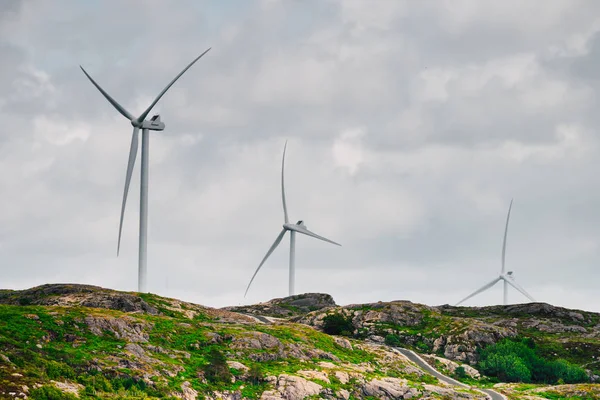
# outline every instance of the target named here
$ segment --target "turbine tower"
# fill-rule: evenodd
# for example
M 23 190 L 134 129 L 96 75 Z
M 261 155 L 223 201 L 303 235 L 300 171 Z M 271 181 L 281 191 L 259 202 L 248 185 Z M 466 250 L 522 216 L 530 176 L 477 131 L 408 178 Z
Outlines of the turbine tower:
M 95 81 L 85 70 L 81 65 L 80 67 L 83 72 L 92 83 L 121 115 L 128 119 L 133 127 L 132 137 L 127 168 L 121 211 L 120 217 L 118 241 L 117 248 L 117 256 L 119 255 L 124 213 L 129 187 L 138 149 L 138 138 L 139 130 L 142 129 L 141 160 L 140 204 L 139 243 L 139 255 L 138 288 L 138 292 L 146 292 L 147 250 L 148 206 L 148 174 L 149 152 L 149 131 L 162 131 L 165 127 L 158 114 L 146 120 L 147 116 L 160 99 L 175 82 L 197 61 L 211 49 L 209 48 L 196 58 L 171 81 L 160 93 L 150 105 L 137 119 L 116 101 L 102 88 Z
M 283 209 L 284 213 L 284 222 L 282 230 L 271 247 L 268 251 L 256 270 L 247 287 L 244 297 L 245 297 L 255 277 L 267 259 L 273 252 L 281 242 L 286 232 L 290 231 L 289 275 L 289 294 L 290 296 L 294 295 L 295 289 L 295 235 L 298 233 L 313 237 L 339 246 L 341 245 L 333 241 L 309 231 L 303 221 L 301 220 L 294 224 L 289 223 L 286 201 L 284 183 L 284 168 L 287 143 L 286 140 L 284 147 L 282 163 L 281 184 Z
M 512 271 L 505 272 L 505 258 L 507 235 L 509 221 L 513 200 L 511 199 L 506 221 L 503 243 L 502 249 L 501 268 L 501 273 L 497 278 L 485 285 L 462 300 L 455 305 L 457 306 L 474 296 L 494 286 L 498 281 L 503 281 L 503 302 L 505 306 L 507 303 L 508 285 L 512 286 L 532 301 L 535 302 L 535 300 L 519 285 L 516 282 Z

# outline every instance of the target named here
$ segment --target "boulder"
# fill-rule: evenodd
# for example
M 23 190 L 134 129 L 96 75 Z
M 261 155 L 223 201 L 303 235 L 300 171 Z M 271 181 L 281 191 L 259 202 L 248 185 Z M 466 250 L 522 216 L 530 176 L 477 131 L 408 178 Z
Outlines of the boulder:
M 321 392 L 322 386 L 297 376 L 282 374 L 277 379 L 274 390 L 266 391 L 261 396 L 260 400 L 272 400 L 285 399 L 289 400 L 304 399 L 305 397 L 318 395 Z
M 366 396 L 371 396 L 381 400 L 404 399 L 409 399 L 417 396 L 420 393 L 415 389 L 410 387 L 405 379 L 386 377 L 387 378 L 374 379 L 362 385 L 361 389 L 363 394 Z

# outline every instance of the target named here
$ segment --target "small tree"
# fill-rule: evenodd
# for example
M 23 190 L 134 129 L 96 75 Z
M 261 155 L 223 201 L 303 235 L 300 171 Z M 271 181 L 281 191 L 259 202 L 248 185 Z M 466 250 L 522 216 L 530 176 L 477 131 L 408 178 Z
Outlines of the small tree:
M 465 368 L 462 366 L 458 366 L 455 370 L 454 372 L 456 377 L 459 379 L 463 379 L 467 378 L 467 374 Z
M 264 375 L 261 370 L 259 366 L 255 364 L 256 365 L 252 365 L 248 372 L 248 381 L 253 384 L 256 385 L 260 384 L 264 379 Z
M 214 383 L 226 383 L 231 381 L 232 375 L 227 364 L 226 359 L 222 352 L 215 348 L 210 350 L 208 357 L 208 364 L 204 366 L 204 370 L 205 376 L 208 380 Z

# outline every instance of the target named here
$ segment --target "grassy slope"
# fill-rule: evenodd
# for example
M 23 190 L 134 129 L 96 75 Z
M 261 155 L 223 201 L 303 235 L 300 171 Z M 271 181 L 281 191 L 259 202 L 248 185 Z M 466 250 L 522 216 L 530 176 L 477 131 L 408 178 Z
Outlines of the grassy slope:
M 11 305 L 0 305 L 0 354 L 6 357 L 0 357 L 0 389 L 20 392 L 24 384 L 31 389 L 37 384 L 49 385 L 51 380 L 76 382 L 82 385 L 81 398 L 140 398 L 144 396 L 166 398 L 174 392 L 180 392 L 182 382 L 187 381 L 202 394 L 217 390 L 239 390 L 245 398 L 257 398 L 270 386 L 266 383 L 252 384 L 241 379 L 229 384 L 210 384 L 198 373 L 206 363 L 208 352 L 214 347 L 248 367 L 257 366 L 266 375 L 292 374 L 300 370 L 323 370 L 318 357 L 305 359 L 277 357 L 269 361 L 255 361 L 258 353 L 275 353 L 278 349 L 238 347 L 239 339 L 261 332 L 271 335 L 285 345 L 293 344 L 327 353 L 340 360 L 334 361 L 342 370 L 351 364 L 369 364 L 371 368 L 361 373 L 368 379 L 387 376 L 407 378 L 413 387 L 422 388 L 425 383 L 436 383 L 435 378 L 407 373 L 402 367 L 386 365 L 375 352 L 354 343 L 354 349 L 347 349 L 337 344 L 334 338 L 301 324 L 249 324 L 242 320 L 228 320 L 216 311 L 151 295 L 138 295 L 147 303 L 159 311 L 158 315 L 143 313 L 126 313 L 116 310 L 69 306 L 31 305 L 31 300 L 23 301 L 17 295 Z M 443 335 L 463 332 L 478 321 L 495 322 L 508 318 L 520 320 L 531 316 L 467 309 L 438 311 L 421 305 L 419 323 L 410 325 L 378 323 L 382 331 L 391 330 L 430 339 Z M 592 354 L 598 356 L 599 340 L 572 333 L 557 335 L 521 327 L 519 331 L 525 336 L 531 336 L 551 357 L 561 357 L 577 363 L 589 363 Z M 148 334 L 147 342 L 140 343 L 146 351 L 147 362 L 136 362 L 127 348 L 129 341 L 108 331 L 98 336 L 92 332 L 84 319 L 89 318 L 127 320 L 130 326 L 137 324 Z M 579 386 L 571 392 L 533 386 L 515 385 L 506 394 L 535 394 L 543 398 L 584 398 L 597 389 L 599 385 Z M 330 373 L 330 383 L 314 381 L 333 390 L 352 389 L 356 381 L 343 384 Z M 593 314 L 583 326 L 590 329 L 598 322 Z M 351 308 L 367 311 L 372 307 L 364 305 Z M 9 298 L 14 294 L 4 291 L 0 295 Z M 241 376 L 241 371 L 231 369 L 234 375 Z M 143 376 L 154 384 L 144 384 Z M 212 339 L 215 333 L 220 336 L 220 340 Z
M 432 352 L 432 342 L 441 336 L 459 335 L 482 323 L 493 325 L 507 326 L 501 322 L 512 321 L 519 337 L 533 338 L 541 355 L 549 359 L 561 358 L 591 370 L 596 374 L 600 376 L 600 335 L 590 335 L 600 323 L 600 314 L 576 311 L 585 318 L 581 321 L 564 318 L 552 318 L 548 316 L 539 316 L 512 311 L 508 313 L 504 307 L 474 308 L 459 307 L 435 308 L 411 303 L 410 307 L 405 307 L 405 303 L 399 303 L 405 308 L 418 315 L 416 324 L 405 324 L 388 321 L 383 322 L 377 321 L 369 328 L 370 332 L 384 336 L 390 333 L 394 333 L 412 339 L 402 344 L 419 352 Z M 566 326 L 577 326 L 586 329 L 587 333 L 575 332 L 563 332 L 559 334 L 552 332 L 545 332 L 535 327 L 530 327 L 528 323 L 532 318 L 554 321 Z M 346 306 L 346 310 L 367 312 L 371 310 L 385 311 L 392 303 Z
M 258 353 L 276 351 L 269 349 L 243 349 L 232 347 L 232 341 L 254 332 L 268 333 L 286 344 L 294 343 L 331 354 L 339 359 L 338 365 L 357 364 L 372 362 L 373 370 L 362 374 L 367 378 L 389 376 L 409 378 L 413 387 L 422 387 L 422 383 L 436 383 L 435 379 L 427 375 L 421 377 L 404 373 L 401 368 L 386 367 L 379 370 L 375 353 L 355 348 L 351 350 L 338 345 L 332 337 L 300 324 L 267 325 L 219 322 L 217 317 L 196 311 L 192 319 L 185 315 L 185 305 L 179 311 L 166 300 L 152 295 L 142 295 L 145 301 L 159 310 L 162 315 L 134 314 L 111 310 L 76 306 L 0 305 L 0 353 L 9 358 L 0 357 L 0 387 L 6 391 L 21 391 L 24 384 L 31 389 L 38 384 L 49 385 L 51 380 L 69 381 L 83 385 L 80 393 L 83 398 L 137 398 L 141 396 L 168 397 L 170 393 L 181 390 L 181 383 L 189 381 L 192 387 L 202 393 L 218 390 L 240 390 L 245 398 L 258 398 L 267 387 L 266 383 L 253 385 L 241 380 L 228 384 L 209 384 L 198 373 L 206 363 L 207 355 L 212 348 L 217 348 L 248 367 L 257 365 L 265 375 L 276 375 L 310 369 L 320 370 L 319 359 L 299 360 L 295 358 L 256 362 L 251 357 Z M 123 366 L 123 360 L 135 360 L 126 349 L 128 341 L 106 331 L 101 335 L 92 334 L 84 319 L 91 316 L 100 319 L 126 319 L 130 325 L 141 324 L 149 334 L 147 343 L 141 343 L 145 349 L 148 345 L 157 346 L 158 352 L 145 352 L 153 361 L 133 367 Z M 316 381 L 321 385 L 335 390 L 352 388 L 353 382 L 343 385 L 333 376 L 330 383 Z M 154 385 L 148 385 L 141 379 L 146 373 Z M 215 333 L 221 336 L 221 341 L 210 340 Z M 101 372 L 95 371 L 95 365 L 100 366 Z M 240 371 L 230 369 L 236 376 Z

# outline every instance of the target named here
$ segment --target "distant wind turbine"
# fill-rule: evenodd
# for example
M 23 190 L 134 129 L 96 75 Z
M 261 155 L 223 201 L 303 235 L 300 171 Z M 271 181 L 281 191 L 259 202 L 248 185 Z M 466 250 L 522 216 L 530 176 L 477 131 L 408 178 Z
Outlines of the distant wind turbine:
M 507 235 L 508 227 L 513 200 L 511 200 L 507 216 L 502 249 L 502 257 L 501 272 L 499 276 L 495 279 L 471 294 L 456 304 L 457 306 L 474 296 L 494 286 L 498 281 L 503 281 L 503 300 L 505 306 L 507 303 L 508 285 L 512 286 L 532 301 L 535 302 L 535 300 L 519 285 L 516 282 L 512 271 L 505 272 L 505 258 Z
M 318 235 L 308 230 L 302 220 L 301 220 L 294 224 L 289 223 L 284 186 L 284 168 L 287 143 L 286 140 L 284 147 L 282 163 L 281 185 L 282 193 L 282 199 L 284 215 L 284 222 L 282 231 L 277 237 L 275 241 L 257 268 L 249 283 L 244 296 L 245 297 L 255 277 L 267 259 L 273 252 L 281 242 L 287 231 L 291 232 L 290 233 L 289 273 L 289 294 L 290 296 L 294 295 L 295 289 L 295 237 L 296 233 L 300 233 L 309 236 L 340 246 L 341 245 L 324 237 Z
M 140 207 L 139 255 L 138 288 L 138 292 L 146 292 L 147 252 L 148 201 L 148 174 L 149 152 L 149 130 L 160 131 L 165 129 L 165 124 L 161 122 L 159 114 L 155 115 L 149 120 L 145 119 L 152 109 L 167 91 L 191 66 L 210 50 L 209 48 L 195 59 L 172 80 L 160 93 L 145 111 L 137 118 L 135 118 L 94 81 L 81 65 L 80 67 L 83 72 L 92 83 L 121 115 L 130 120 L 133 130 L 126 175 L 125 184 L 120 217 L 118 243 L 117 248 L 117 256 L 119 255 L 124 213 L 129 187 L 138 149 L 138 137 L 139 129 L 142 128 L 142 133 Z

